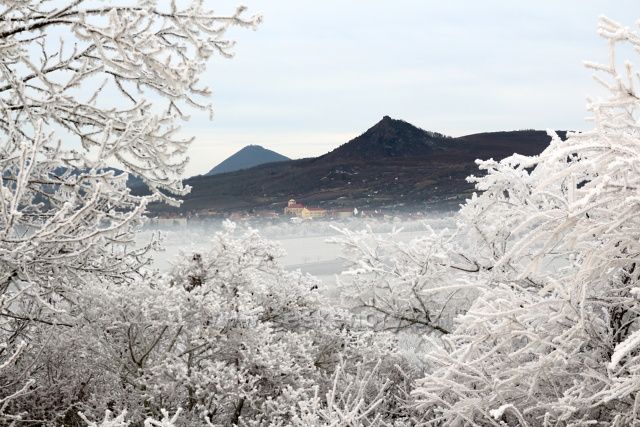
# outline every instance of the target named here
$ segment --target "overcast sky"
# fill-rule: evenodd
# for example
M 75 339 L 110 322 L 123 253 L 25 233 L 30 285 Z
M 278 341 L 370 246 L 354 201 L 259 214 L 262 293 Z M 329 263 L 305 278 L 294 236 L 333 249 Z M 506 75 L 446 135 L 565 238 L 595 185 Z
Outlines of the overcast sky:
M 585 95 L 598 93 L 589 73 L 582 65 L 582 60 L 605 60 L 607 52 L 605 44 L 595 33 L 597 18 L 601 13 L 632 27 L 640 16 L 640 1 L 550 0 L 523 1 L 341 0 L 243 0 L 251 12 L 263 14 L 264 22 L 256 31 L 235 28 L 228 35 L 238 42 L 234 59 L 214 58 L 204 79 L 214 91 L 213 100 L 216 113 L 213 122 L 194 112 L 192 120 L 184 125 L 184 133 L 196 136 L 187 175 L 204 173 L 228 156 L 248 144 L 259 144 L 293 158 L 309 157 L 324 153 L 360 134 L 386 115 L 405 120 L 422 128 L 455 136 L 477 132 L 529 128 L 586 129 Z M 233 11 L 237 1 L 204 0 L 218 13 Z

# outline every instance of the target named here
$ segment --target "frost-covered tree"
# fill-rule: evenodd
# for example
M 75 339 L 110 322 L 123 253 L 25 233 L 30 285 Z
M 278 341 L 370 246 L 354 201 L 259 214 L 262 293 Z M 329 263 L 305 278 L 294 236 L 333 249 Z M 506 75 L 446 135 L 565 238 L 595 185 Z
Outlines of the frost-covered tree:
M 19 342 L 25 345 L 18 359 L 31 360 L 19 376 L 5 377 L 0 371 L 0 402 L 19 391 L 40 365 L 41 350 L 34 343 L 72 327 L 82 315 L 76 307 L 83 287 L 131 282 L 139 275 L 151 246 L 133 249 L 133 234 L 148 203 L 158 200 L 173 203 L 187 191 L 180 181 L 190 140 L 177 136 L 178 122 L 187 118 L 185 108 L 210 108 L 203 100 L 210 92 L 197 82 L 209 58 L 216 53 L 228 57 L 233 44 L 224 37 L 229 26 L 255 26 L 260 18 L 245 16 L 244 7 L 227 17 L 206 10 L 199 1 L 183 2 L 77 0 L 56 2 L 41 0 L 1 0 L 0 5 L 0 225 L 0 288 L 2 328 L 0 332 L 0 364 L 12 362 Z M 150 190 L 149 196 L 133 196 L 125 185 L 129 175 L 143 181 Z
M 470 199 L 460 214 L 469 238 L 477 244 L 467 257 L 480 267 L 475 281 L 479 295 L 453 331 L 432 344 L 434 349 L 426 355 L 431 369 L 414 391 L 421 414 L 437 425 L 635 425 L 640 423 L 640 343 L 639 306 L 640 202 L 640 144 L 638 75 L 630 62 L 620 62 L 615 55 L 620 44 L 640 49 L 638 33 L 602 17 L 597 30 L 609 42 L 610 58 L 604 65 L 587 63 L 609 95 L 605 99 L 589 100 L 588 108 L 593 117 L 594 130 L 571 134 L 564 142 L 551 131 L 552 143 L 541 155 L 530 157 L 515 155 L 501 161 L 479 162 L 486 176 L 474 179 L 483 194 Z
M 177 120 L 185 118 L 183 105 L 210 108 L 197 100 L 210 92 L 197 82 L 210 56 L 216 52 L 228 56 L 232 43 L 223 37 L 229 25 L 255 25 L 258 18 L 243 19 L 243 7 L 230 17 L 218 16 L 204 9 L 199 1 L 180 8 L 175 2 L 166 6 L 153 1 L 120 5 L 99 1 L 74 1 L 58 3 L 34 1 L 2 1 L 0 12 L 0 71 L 2 78 L 0 89 L 0 163 L 3 174 L 0 178 L 0 282 L 2 291 L 18 289 L 33 298 L 39 307 L 50 306 L 60 299 L 73 299 L 69 292 L 86 282 L 104 279 L 119 280 L 134 274 L 143 262 L 143 251 L 126 250 L 131 241 L 131 233 L 148 203 L 154 200 L 176 201 L 172 196 L 186 193 L 180 181 L 189 140 L 176 136 Z M 131 194 L 126 188 L 127 173 L 139 178 L 151 189 L 151 195 L 139 197 Z M 50 315 L 31 312 L 27 306 L 18 313 L 4 313 L 19 320 Z M 126 173 L 117 173 L 108 166 L 117 166 Z
M 131 422 L 127 420 L 127 411 L 123 410 L 120 414 L 114 417 L 112 413 L 106 409 L 104 417 L 99 423 L 88 419 L 83 413 L 79 413 L 80 418 L 85 422 L 87 427 L 127 427 L 131 425 Z M 171 415 L 165 410 L 162 411 L 162 419 L 159 420 L 151 418 L 144 419 L 143 427 L 176 427 L 181 412 L 180 408 L 175 414 Z
M 2 353 L 2 363 L 0 363 L 0 378 L 3 378 L 2 388 L 8 390 L 0 395 L 0 420 L 9 425 L 14 424 L 21 419 L 23 414 L 11 410 L 11 406 L 15 400 L 20 398 L 29 392 L 30 388 L 33 384 L 34 380 L 24 378 L 26 370 L 21 371 L 14 368 L 14 364 L 20 357 L 26 345 L 22 340 L 14 340 L 11 342 L 3 342 L 0 346 L 0 350 Z M 6 295 L 0 296 L 0 309 L 12 304 L 13 300 Z M 0 329 L 5 330 L 10 330 L 12 319 L 2 318 L 0 321 Z
M 374 425 L 380 420 L 401 420 L 407 417 L 402 401 L 408 397 L 409 383 L 404 373 L 411 374 L 411 369 L 396 351 L 395 341 L 389 335 L 373 333 L 362 327 L 345 312 L 332 307 L 321 295 L 316 280 L 300 273 L 285 271 L 276 261 L 282 250 L 252 232 L 236 237 L 231 229 L 216 235 L 207 253 L 185 255 L 168 275 L 142 278 L 133 286 L 115 284 L 90 288 L 78 302 L 84 314 L 82 321 L 56 335 L 54 341 L 42 336 L 43 354 L 37 362 L 47 374 L 37 379 L 42 386 L 27 397 L 14 399 L 15 411 L 27 412 L 41 419 L 55 419 L 68 425 L 82 425 L 78 412 L 88 419 L 101 419 L 106 408 L 115 413 L 128 412 L 122 419 L 140 424 L 147 418 L 162 419 L 164 409 L 172 414 L 182 408 L 177 425 L 289 425 L 296 420 L 315 419 L 329 424 L 336 419 L 357 420 L 360 425 Z
M 408 331 L 422 335 L 426 376 L 418 382 L 413 394 L 416 408 L 414 422 L 435 425 L 634 425 L 640 423 L 640 326 L 638 320 L 640 313 L 640 198 L 640 109 L 639 76 L 630 62 L 621 62 L 616 55 L 621 44 L 629 51 L 640 49 L 639 33 L 602 17 L 597 31 L 609 43 L 610 53 L 606 64 L 587 63 L 608 95 L 603 99 L 589 99 L 588 108 L 593 117 L 594 130 L 569 134 L 565 141 L 550 131 L 551 145 L 537 157 L 514 155 L 501 161 L 479 161 L 484 177 L 470 177 L 482 194 L 473 196 L 460 210 L 455 233 L 428 231 L 423 237 L 409 242 L 344 231 L 341 239 L 353 264 L 344 294 L 354 309 L 366 311 L 377 327 Z M 453 323 L 443 322 L 443 313 L 455 314 L 461 308 L 464 313 Z M 472 300 L 453 301 L 462 293 Z
M 331 242 L 342 245 L 344 258 L 352 264 L 338 279 L 342 298 L 351 309 L 365 316 L 375 330 L 406 331 L 437 336 L 449 334 L 454 316 L 465 310 L 474 296 L 475 281 L 469 282 L 462 273 L 474 273 L 479 271 L 479 266 L 465 256 L 457 234 L 447 229 L 436 231 L 426 223 L 421 236 L 404 242 L 398 238 L 402 229 L 397 229 L 389 234 L 375 234 L 370 227 L 360 232 L 340 228 L 341 237 L 331 239 Z

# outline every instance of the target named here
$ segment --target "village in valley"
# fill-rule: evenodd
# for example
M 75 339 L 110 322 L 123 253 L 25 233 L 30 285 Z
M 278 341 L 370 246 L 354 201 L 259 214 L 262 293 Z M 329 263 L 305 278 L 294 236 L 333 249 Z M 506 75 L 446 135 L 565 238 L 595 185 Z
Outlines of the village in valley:
M 318 207 L 309 207 L 295 201 L 295 199 L 290 199 L 287 205 L 284 209 L 284 216 L 295 217 L 305 219 L 324 218 L 326 217 L 338 219 L 348 218 L 358 214 L 357 208 L 346 208 L 326 209 Z
M 241 221 L 259 219 L 274 219 L 300 221 L 317 219 L 336 220 L 344 219 L 359 216 L 381 216 L 382 212 L 377 210 L 369 212 L 360 211 L 355 207 L 347 207 L 327 208 L 308 206 L 291 198 L 281 210 L 269 209 L 258 210 L 252 209 L 244 211 L 221 212 L 210 209 L 186 213 L 178 212 L 165 213 L 164 215 L 150 218 L 148 224 L 156 226 L 186 226 L 190 223 L 195 222 L 201 222 L 210 219 L 219 219 L 224 218 L 233 221 Z

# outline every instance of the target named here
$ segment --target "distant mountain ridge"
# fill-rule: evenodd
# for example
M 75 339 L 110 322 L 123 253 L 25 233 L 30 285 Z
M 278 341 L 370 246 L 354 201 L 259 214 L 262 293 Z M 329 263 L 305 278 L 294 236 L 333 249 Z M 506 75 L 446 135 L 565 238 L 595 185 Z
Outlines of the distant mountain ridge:
M 290 160 L 289 158 L 278 153 L 258 145 L 248 145 L 229 157 L 209 171 L 205 176 L 208 176 L 252 168 L 263 164 Z
M 516 152 L 525 155 L 538 155 L 548 146 L 550 139 L 545 131 L 527 130 L 481 133 L 457 137 L 449 137 L 439 133 L 426 131 L 406 122 L 386 117 L 362 134 L 323 156 L 264 164 L 248 169 L 208 176 L 192 177 L 185 182 L 193 189 L 184 199 L 181 211 L 230 211 L 260 209 L 281 210 L 291 197 L 306 204 L 325 207 L 356 207 L 360 209 L 437 206 L 456 207 L 473 192 L 473 185 L 466 181 L 466 176 L 480 174 L 475 159 L 502 159 Z M 157 205 L 152 208 L 156 212 L 172 210 L 168 207 Z M 559 131 L 560 138 L 564 138 L 567 132 Z

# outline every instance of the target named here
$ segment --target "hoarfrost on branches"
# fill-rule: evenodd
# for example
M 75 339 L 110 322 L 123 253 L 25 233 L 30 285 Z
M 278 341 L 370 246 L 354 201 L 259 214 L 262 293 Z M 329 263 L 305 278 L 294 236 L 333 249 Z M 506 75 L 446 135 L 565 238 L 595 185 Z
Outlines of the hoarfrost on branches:
M 118 416 L 114 417 L 109 410 L 106 411 L 103 420 L 99 423 L 89 420 L 83 413 L 79 413 L 80 418 L 85 422 L 87 427 L 128 427 L 131 423 L 126 420 L 127 412 L 125 408 Z M 163 418 L 159 420 L 148 418 L 144 420 L 144 427 L 176 427 L 179 415 L 182 411 L 179 408 L 172 417 L 166 410 L 162 411 Z
M 177 137 L 177 120 L 184 117 L 184 105 L 211 108 L 197 99 L 210 93 L 197 83 L 208 59 L 215 51 L 228 57 L 232 43 L 223 37 L 230 25 L 255 26 L 259 18 L 244 18 L 244 8 L 239 8 L 233 16 L 218 16 L 204 9 L 198 1 L 180 9 L 175 2 L 165 9 L 155 2 L 120 6 L 109 3 L 76 1 L 54 7 L 46 1 L 22 1 L 2 1 L 0 37 L 0 68 L 3 84 L 0 88 L 0 131 L 3 142 L 0 148 L 0 163 L 3 172 L 0 178 L 0 282 L 5 287 L 18 288 L 51 310 L 51 300 L 95 277 L 115 280 L 135 274 L 145 261 L 144 250 L 134 251 L 125 249 L 132 241 L 132 231 L 140 222 L 140 215 L 152 200 L 176 201 L 171 195 L 185 195 L 180 179 L 186 160 L 185 152 L 190 140 Z M 126 187 L 128 173 L 144 181 L 153 194 L 147 196 L 133 196 Z M 109 167 L 115 165 L 126 173 L 121 173 Z
M 408 399 L 410 366 L 397 352 L 394 338 L 387 334 L 375 334 L 352 320 L 349 313 L 331 306 L 320 293 L 316 279 L 297 272 L 287 272 L 277 263 L 282 249 L 251 231 L 239 236 L 231 226 L 216 235 L 208 252 L 184 254 L 171 273 L 164 275 L 149 274 L 131 285 L 116 283 L 85 288 L 77 303 L 84 316 L 74 326 L 56 331 L 54 341 L 43 335 L 37 343 L 44 351 L 37 361 L 49 375 L 39 378 L 40 387 L 15 403 L 16 408 L 30 407 L 32 401 L 41 402 L 29 412 L 49 420 L 56 414 L 67 422 L 74 419 L 67 407 L 93 421 L 103 415 L 97 408 L 112 407 L 116 412 L 127 409 L 126 419 L 138 424 L 147 418 L 162 419 L 165 410 L 172 414 L 184 408 L 177 421 L 183 425 L 288 425 L 300 415 L 297 411 L 300 402 L 316 402 L 319 419 L 335 417 L 339 409 L 366 423 L 377 418 L 399 417 L 402 409 L 398 395 Z M 25 357 L 14 369 L 19 370 L 34 359 Z M 352 380 L 358 379 L 360 389 L 355 389 Z M 376 411 L 366 411 L 375 404 Z
M 549 130 L 550 146 L 538 156 L 513 155 L 501 161 L 478 161 L 483 177 L 469 177 L 479 191 L 460 210 L 456 229 L 448 233 L 428 230 L 423 237 L 408 243 L 397 242 L 393 234 L 383 239 L 367 231 L 358 234 L 345 229 L 340 239 L 353 266 L 344 280 L 343 295 L 353 309 L 366 312 L 375 328 L 408 331 L 423 338 L 421 359 L 426 373 L 413 390 L 415 418 L 431 425 L 633 425 L 640 422 L 639 378 L 640 348 L 638 295 L 640 240 L 640 143 L 638 74 L 630 62 L 621 63 L 615 55 L 621 43 L 639 50 L 640 38 L 636 32 L 604 17 L 599 20 L 598 32 L 611 47 L 607 64 L 586 63 L 608 94 L 608 98 L 588 101 L 594 124 L 593 131 L 569 134 L 565 141 Z M 466 299 L 450 304 L 455 293 L 464 290 Z
M 361 232 L 355 232 L 348 229 L 337 229 L 343 234 L 338 238 L 332 238 L 332 242 L 343 246 L 345 257 L 352 263 L 339 282 L 342 297 L 352 309 L 366 316 L 375 330 L 410 331 L 438 335 L 447 334 L 457 313 L 463 311 L 473 297 L 475 284 L 455 275 L 455 271 L 466 272 L 479 272 L 479 266 L 461 254 L 457 236 L 447 229 L 437 232 L 426 224 L 422 236 L 407 242 L 398 241 L 394 236 L 402 230 L 396 230 L 387 235 L 373 234 L 369 228 Z
M 515 155 L 499 162 L 491 160 L 478 163 L 488 174 L 474 180 L 483 194 L 470 200 L 460 213 L 472 241 L 480 243 L 472 252 L 488 272 L 477 279 L 479 295 L 467 312 L 458 319 L 457 327 L 427 354 L 431 367 L 413 392 L 420 411 L 435 422 L 444 424 L 517 425 L 631 425 L 639 422 L 638 373 L 640 354 L 638 350 L 639 310 L 635 290 L 639 282 L 640 202 L 640 160 L 638 76 L 629 62 L 620 65 L 615 54 L 619 43 L 640 47 L 638 34 L 606 18 L 600 18 L 599 33 L 611 46 L 608 64 L 586 64 L 598 72 L 596 79 L 610 93 L 606 99 L 589 101 L 588 108 L 593 116 L 594 130 L 570 134 L 565 142 L 551 131 L 551 144 L 540 156 L 528 157 Z
M 145 269 L 154 242 L 134 250 L 133 239 L 149 202 L 174 202 L 188 190 L 180 182 L 189 140 L 177 137 L 178 121 L 187 119 L 186 108 L 211 109 L 202 99 L 210 93 L 197 82 L 212 54 L 229 55 L 233 44 L 224 37 L 230 25 L 255 26 L 260 18 L 246 17 L 244 7 L 227 17 L 205 10 L 198 0 L 184 7 L 152 1 L 124 3 L 79 0 L 68 2 L 0 1 L 0 166 L 0 420 L 7 425 L 27 424 L 93 426 L 262 425 L 632 425 L 640 423 L 640 329 L 639 325 L 640 175 L 639 77 L 631 63 L 620 63 L 615 54 L 620 43 L 640 50 L 639 33 L 601 17 L 598 32 L 608 42 L 611 52 L 606 64 L 588 63 L 609 97 L 588 102 L 595 126 L 591 132 L 570 133 L 564 141 L 550 130 L 551 145 L 538 156 L 513 155 L 501 161 L 479 161 L 482 177 L 469 177 L 479 191 L 460 209 L 456 230 L 437 232 L 428 228 L 420 239 L 404 243 L 393 237 L 342 230 L 339 239 L 353 265 L 341 282 L 346 310 L 323 297 L 318 280 L 298 272 L 288 272 L 277 262 L 282 250 L 253 231 L 238 236 L 231 224 L 215 236 L 208 252 L 184 254 L 170 273 L 162 274 Z M 410 359 L 398 339 L 403 335 L 423 340 Z M 126 182 L 134 177 L 147 185 L 148 195 L 131 194 Z
M 51 2 L 39 0 L 0 1 L 0 138 L 0 258 L 1 336 L 0 363 L 5 367 L 0 374 L 2 409 L 4 418 L 16 401 L 15 397 L 43 386 L 29 379 L 40 375 L 43 342 L 73 326 L 83 317 L 78 305 L 85 288 L 130 283 L 141 276 L 154 243 L 134 250 L 133 239 L 147 205 L 154 200 L 174 203 L 189 190 L 180 181 L 190 140 L 178 136 L 178 121 L 187 119 L 186 109 L 199 108 L 211 110 L 204 100 L 210 91 L 197 82 L 209 58 L 216 53 L 229 57 L 233 43 L 224 37 L 229 26 L 256 26 L 260 17 L 247 17 L 244 7 L 227 17 L 205 10 L 200 1 L 186 3 L 85 1 Z M 151 192 L 145 196 L 132 195 L 126 185 L 128 177 L 137 177 Z M 9 369 L 21 364 L 23 372 Z

